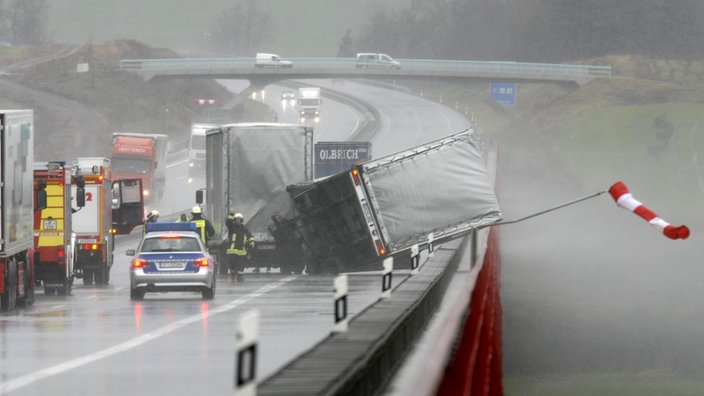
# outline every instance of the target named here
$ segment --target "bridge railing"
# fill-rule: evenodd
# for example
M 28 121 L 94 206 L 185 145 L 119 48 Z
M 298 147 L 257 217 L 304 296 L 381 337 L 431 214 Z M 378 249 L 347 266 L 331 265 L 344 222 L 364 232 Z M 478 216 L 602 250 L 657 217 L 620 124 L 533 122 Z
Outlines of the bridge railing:
M 428 60 L 415 59 L 398 59 L 401 65 L 400 73 L 407 71 L 423 71 L 448 72 L 461 74 L 484 73 L 527 75 L 543 75 L 611 77 L 611 67 L 586 65 L 532 63 L 497 61 Z M 203 70 L 221 71 L 254 69 L 255 58 L 180 58 L 178 59 L 129 59 L 120 61 L 120 69 L 132 71 Z M 321 70 L 335 71 L 340 70 L 347 70 L 356 68 L 356 58 L 286 58 L 292 62 L 294 69 Z

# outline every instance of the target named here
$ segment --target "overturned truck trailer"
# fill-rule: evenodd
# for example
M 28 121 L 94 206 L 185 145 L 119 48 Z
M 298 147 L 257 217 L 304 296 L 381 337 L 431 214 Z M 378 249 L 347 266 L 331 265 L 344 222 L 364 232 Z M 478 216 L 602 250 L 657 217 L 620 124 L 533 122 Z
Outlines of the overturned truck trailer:
M 476 228 L 498 223 L 501 219 L 501 213 L 490 177 L 487 172 L 485 159 L 471 129 L 392 155 L 355 165 L 350 170 L 316 182 L 288 186 L 296 213 L 294 218 L 277 218 L 272 232 L 280 249 L 295 268 L 305 266 L 308 273 L 332 273 L 381 269 L 381 261 L 388 256 L 399 256 L 410 251 L 415 244 L 422 248 L 430 243 L 441 243 L 463 236 Z

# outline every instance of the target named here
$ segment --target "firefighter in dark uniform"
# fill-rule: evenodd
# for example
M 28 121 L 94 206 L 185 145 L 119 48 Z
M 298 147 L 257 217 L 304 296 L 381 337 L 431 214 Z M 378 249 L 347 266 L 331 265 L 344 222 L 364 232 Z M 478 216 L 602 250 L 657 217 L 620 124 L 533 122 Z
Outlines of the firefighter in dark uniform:
M 229 260 L 230 276 L 230 280 L 236 278 L 238 282 L 244 281 L 244 272 L 248 258 L 248 252 L 254 248 L 254 238 L 250 232 L 243 223 L 243 215 L 240 213 L 230 213 L 226 221 L 226 225 L 228 228 L 228 232 L 230 244 L 226 252 Z
M 192 216 L 190 222 L 195 223 L 197 231 L 200 236 L 204 244 L 207 246 L 208 240 L 214 236 L 215 232 L 214 227 L 210 221 L 203 216 L 201 207 L 197 205 L 192 208 L 191 214 Z

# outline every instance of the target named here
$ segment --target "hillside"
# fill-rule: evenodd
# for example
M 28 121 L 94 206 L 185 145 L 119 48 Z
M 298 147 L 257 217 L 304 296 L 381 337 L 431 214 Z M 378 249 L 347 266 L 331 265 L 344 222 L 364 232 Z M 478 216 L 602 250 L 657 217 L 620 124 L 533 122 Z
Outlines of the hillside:
M 0 79 L 0 108 L 31 108 L 35 110 L 35 157 L 39 160 L 71 159 L 80 156 L 109 156 L 112 132 L 125 131 L 148 133 L 167 133 L 174 141 L 185 140 L 190 132 L 190 124 L 200 119 L 204 109 L 194 102 L 200 98 L 215 98 L 225 104 L 233 98 L 233 94 L 211 80 L 179 79 L 148 83 L 134 75 L 116 70 L 121 59 L 177 57 L 172 51 L 151 48 L 134 41 L 123 40 L 76 48 L 69 52 L 58 46 L 0 51 L 0 68 L 9 74 Z M 247 120 L 239 108 L 232 113 L 232 121 Z M 89 63 L 90 71 L 82 74 L 76 71 L 79 63 Z M 267 117 L 265 109 L 257 109 L 252 117 Z M 245 102 L 246 109 L 257 105 L 252 102 Z M 28 62 L 37 59 L 41 62 Z

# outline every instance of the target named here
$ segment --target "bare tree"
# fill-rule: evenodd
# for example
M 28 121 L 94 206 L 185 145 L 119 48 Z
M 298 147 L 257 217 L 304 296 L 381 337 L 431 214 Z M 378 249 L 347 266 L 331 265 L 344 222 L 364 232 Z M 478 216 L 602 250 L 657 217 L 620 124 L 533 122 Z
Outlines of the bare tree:
M 338 51 L 338 57 L 354 57 L 354 41 L 352 37 L 352 33 L 350 29 L 348 29 L 345 35 L 342 39 Z
M 240 5 L 225 10 L 216 19 L 211 37 L 216 50 L 230 56 L 250 56 L 254 54 L 265 41 L 271 37 L 272 27 L 270 16 L 261 9 L 254 0 L 249 0 L 246 5 Z
M 47 41 L 48 39 L 46 32 L 48 15 L 48 0 L 11 0 L 6 8 L 6 16 L 9 27 L 9 38 L 11 43 L 15 45 L 36 45 Z

